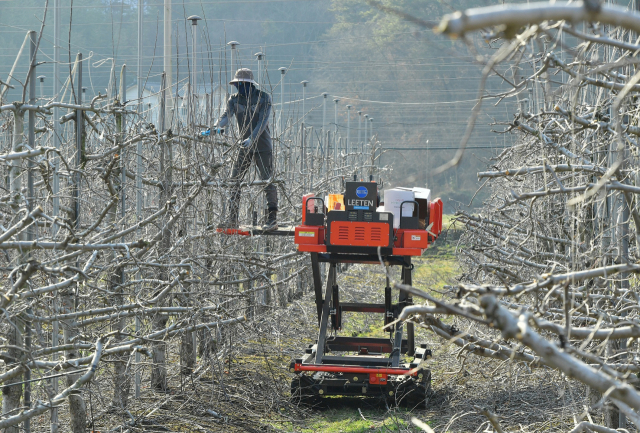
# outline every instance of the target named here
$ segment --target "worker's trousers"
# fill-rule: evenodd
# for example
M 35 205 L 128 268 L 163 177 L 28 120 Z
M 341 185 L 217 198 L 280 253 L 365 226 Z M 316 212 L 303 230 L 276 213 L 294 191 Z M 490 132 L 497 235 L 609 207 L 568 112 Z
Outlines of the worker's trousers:
M 240 185 L 251 165 L 251 161 L 254 160 L 261 180 L 267 180 L 271 178 L 273 171 L 273 165 L 272 150 L 264 151 L 259 151 L 255 149 L 251 149 L 241 148 L 233 167 L 231 179 L 233 183 L 229 206 L 230 216 L 237 219 L 240 200 Z M 267 203 L 267 207 L 271 210 L 276 210 L 278 206 L 277 189 L 274 184 L 270 183 L 264 187 Z

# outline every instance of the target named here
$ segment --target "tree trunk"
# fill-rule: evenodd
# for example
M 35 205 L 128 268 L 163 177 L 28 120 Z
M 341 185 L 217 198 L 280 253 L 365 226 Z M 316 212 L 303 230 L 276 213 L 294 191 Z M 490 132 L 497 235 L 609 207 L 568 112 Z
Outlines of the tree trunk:
M 604 425 L 612 429 L 617 429 L 619 426 L 619 414 L 618 409 L 610 400 L 606 400 L 604 407 Z
M 69 396 L 70 424 L 70 431 L 74 433 L 82 433 L 86 432 L 86 424 L 87 420 L 86 413 L 86 405 L 80 391 L 78 390 L 72 392 Z M 73 375 L 76 380 L 81 375 Z M 67 385 L 69 385 L 69 378 L 67 381 Z
M 607 399 L 604 405 L 604 425 L 610 428 L 615 429 L 619 428 L 619 410 L 611 400 Z M 618 348 L 617 341 L 609 341 L 606 346 L 605 353 L 608 358 L 614 357 L 616 354 Z
M 181 374 L 186 375 L 192 374 L 195 368 L 196 362 L 196 354 L 195 343 L 194 341 L 196 333 L 186 331 L 182 333 L 180 348 L 180 358 Z M 191 307 L 191 300 L 188 288 L 188 285 L 183 285 L 183 290 L 179 298 L 182 306 L 187 307 Z M 194 325 L 197 323 L 190 323 L 190 325 Z M 186 226 L 184 230 L 186 231 Z
M 130 377 L 126 373 L 126 369 L 128 354 L 120 354 L 115 356 L 115 361 L 113 364 L 113 396 L 111 404 L 113 408 L 125 409 L 127 407 L 128 397 L 130 393 L 131 381 Z M 110 279 L 111 291 L 117 292 L 112 305 L 122 305 L 124 295 L 121 288 L 116 288 L 123 279 L 124 269 L 119 268 L 111 275 Z M 113 330 L 116 331 L 122 331 L 126 326 L 126 317 L 116 319 Z M 124 337 L 117 334 L 114 338 L 114 342 L 122 341 Z
M 183 332 L 182 335 L 180 349 L 180 359 L 181 373 L 184 375 L 188 375 L 192 374 L 195 368 L 196 360 L 195 354 L 194 337 L 194 332 Z
M 207 328 L 203 328 L 199 331 L 198 342 L 198 355 L 202 358 L 208 358 L 216 349 L 216 343 L 214 339 L 211 334 L 211 330 Z M 206 314 L 202 319 L 204 323 L 211 322 L 210 318 Z
M 159 208 L 165 207 L 171 199 L 173 189 L 172 184 L 172 165 L 173 161 L 172 142 L 170 139 L 161 141 L 160 169 L 162 178 L 162 183 L 159 196 Z M 151 378 L 151 388 L 160 391 L 166 391 L 168 386 L 167 381 L 166 356 L 166 344 L 164 343 L 154 343 L 152 349 L 153 364 Z M 162 238 L 158 250 L 159 257 L 163 257 L 167 253 L 171 245 L 171 231 L 167 226 L 169 219 L 169 214 L 164 214 L 162 221 Z M 152 327 L 153 331 L 159 331 L 164 329 L 168 320 L 168 316 L 161 314 L 157 314 L 152 321 Z M 163 90 L 163 101 L 161 111 L 161 130 L 164 131 L 165 127 L 164 99 L 165 95 Z M 159 279 L 167 281 L 169 278 L 169 274 L 166 268 L 160 268 L 159 275 Z M 165 303 L 161 301 L 158 306 Z
M 153 344 L 152 352 L 153 364 L 151 376 L 151 386 L 153 390 L 165 392 L 167 389 L 167 380 L 166 357 L 166 343 L 162 342 Z M 152 328 L 153 332 L 165 329 L 168 320 L 168 316 L 164 314 L 157 314 L 152 321 Z
M 16 414 L 19 407 L 22 394 L 22 384 L 18 385 L 11 385 L 11 384 L 23 382 L 23 374 L 20 375 L 4 383 L 2 390 L 2 411 L 3 415 L 12 414 Z M 10 161 L 9 177 L 10 197 L 10 203 L 16 211 L 23 202 L 22 189 L 22 159 Z M 18 362 L 25 354 L 16 347 L 22 347 L 23 343 L 23 337 L 24 323 L 15 317 L 14 323 L 17 327 L 11 326 L 7 334 L 8 344 L 17 348 L 8 348 L 7 353 Z M 13 125 L 12 152 L 18 152 L 23 149 L 24 131 L 24 120 L 22 111 L 16 110 L 13 114 Z M 19 427 L 16 426 L 5 429 L 5 433 L 19 433 Z M 26 259 L 26 255 L 19 254 L 18 263 L 25 263 Z M 24 232 L 18 235 L 19 240 L 26 240 Z M 18 364 L 9 364 L 6 369 L 9 370 Z
M 16 415 L 20 404 L 22 393 L 22 384 L 16 385 L 11 384 L 23 382 L 23 374 L 20 375 L 6 382 L 2 389 L 2 412 L 5 416 L 9 414 Z M 7 339 L 8 345 L 22 347 L 23 342 L 22 327 L 23 323 L 16 319 L 14 322 L 19 329 L 12 327 L 7 334 Z M 13 348 L 9 348 L 6 353 L 17 360 L 25 355 L 20 350 Z M 5 429 L 5 433 L 19 433 L 19 425 Z M 8 364 L 7 370 L 14 368 L 18 364 Z
M 71 432 L 76 433 L 85 433 L 86 429 L 86 406 L 80 390 L 77 390 L 69 395 L 69 404 Z M 79 334 L 75 319 L 60 320 L 63 330 L 64 344 L 71 344 L 75 342 Z M 75 298 L 73 288 L 69 288 L 60 294 L 60 309 L 62 314 L 68 314 L 75 312 Z M 79 351 L 74 349 L 65 351 L 66 359 L 72 361 L 80 357 Z M 70 374 L 66 376 L 67 386 L 71 386 L 81 375 L 83 371 L 79 370 L 77 374 Z

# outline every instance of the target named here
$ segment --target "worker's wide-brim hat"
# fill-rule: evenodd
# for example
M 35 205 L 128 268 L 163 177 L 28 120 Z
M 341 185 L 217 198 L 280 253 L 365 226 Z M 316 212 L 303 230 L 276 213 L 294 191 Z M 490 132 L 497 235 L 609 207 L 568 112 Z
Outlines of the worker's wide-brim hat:
M 234 79 L 229 82 L 229 84 L 231 84 L 241 82 L 248 82 L 253 84 L 254 85 L 258 85 L 258 83 L 254 81 L 254 79 L 253 74 L 251 70 L 247 68 L 242 68 L 237 70 L 235 74 Z

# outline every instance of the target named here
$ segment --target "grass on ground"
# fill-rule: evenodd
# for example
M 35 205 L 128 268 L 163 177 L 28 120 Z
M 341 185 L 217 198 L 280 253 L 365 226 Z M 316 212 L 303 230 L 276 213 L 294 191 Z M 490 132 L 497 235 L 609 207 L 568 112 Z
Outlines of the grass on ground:
M 285 431 L 305 433 L 317 432 L 338 433 L 355 433 L 396 432 L 421 432 L 421 429 L 410 424 L 411 412 L 406 409 L 397 409 L 389 411 L 386 407 L 372 407 L 372 402 L 361 399 L 349 398 L 345 405 L 345 398 L 326 399 L 327 400 L 336 400 L 327 404 L 325 409 L 304 421 L 304 426 L 291 424 L 284 426 L 280 424 L 279 428 Z

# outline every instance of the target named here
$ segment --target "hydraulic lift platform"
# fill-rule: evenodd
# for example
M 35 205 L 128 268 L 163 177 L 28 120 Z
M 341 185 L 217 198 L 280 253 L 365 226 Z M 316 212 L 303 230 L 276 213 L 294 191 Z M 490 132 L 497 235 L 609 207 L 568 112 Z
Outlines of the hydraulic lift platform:
M 291 237 L 295 235 L 295 226 L 288 226 L 280 227 L 274 230 L 264 230 L 258 226 L 240 226 L 237 228 L 218 228 L 215 230 L 219 233 L 230 235 L 251 236 L 259 236 L 263 235 L 278 236 L 289 236 Z
M 345 211 L 327 211 L 323 198 L 308 196 L 303 197 L 302 224 L 266 231 L 256 226 L 254 213 L 254 225 L 235 228 L 218 228 L 216 232 L 230 235 L 253 236 L 294 236 L 299 251 L 310 253 L 319 327 L 317 343 L 307 346 L 304 356 L 291 361 L 289 370 L 296 375 L 291 384 L 291 396 L 307 403 L 314 403 L 323 396 L 338 395 L 381 397 L 400 403 L 415 405 L 424 403 L 430 389 L 431 371 L 420 363 L 432 355 L 425 343 L 416 348 L 413 323 L 404 325 L 400 322 L 387 327 L 389 338 L 351 337 L 336 336 L 342 328 L 343 313 L 357 312 L 383 315 L 385 326 L 395 321 L 404 307 L 412 304 L 410 293 L 399 291 L 397 303 L 393 303 L 392 290 L 387 275 L 383 303 L 353 303 L 341 302 L 337 276 L 338 264 L 355 263 L 387 267 L 400 265 L 402 284 L 412 285 L 412 256 L 421 256 L 425 249 L 436 240 L 442 229 L 443 202 L 438 198 L 430 202 L 413 200 L 400 203 L 398 228 L 394 228 L 394 216 L 392 212 L 378 211 L 378 185 L 374 182 L 346 182 Z M 324 294 L 320 263 L 328 264 Z M 403 362 L 403 355 L 413 358 L 410 362 Z M 410 209 L 407 216 L 402 213 Z
M 432 354 L 425 344 L 419 347 L 415 345 L 413 323 L 396 323 L 388 328 L 390 338 L 371 338 L 338 336 L 345 313 L 356 312 L 383 315 L 385 326 L 395 321 L 404 307 L 413 304 L 409 293 L 400 290 L 397 302 L 393 303 L 391 286 L 387 275 L 384 301 L 380 303 L 353 303 L 341 302 L 337 276 L 338 265 L 342 263 L 357 263 L 378 266 L 401 266 L 402 284 L 411 285 L 413 268 L 411 258 L 422 254 L 429 244 L 433 243 L 442 230 L 442 202 L 439 198 L 429 202 L 405 201 L 400 204 L 399 227 L 395 229 L 393 212 L 377 212 L 377 184 L 373 182 L 346 182 L 345 204 L 347 210 L 326 212 L 324 200 L 318 197 L 304 197 L 302 225 L 295 228 L 295 241 L 299 251 L 310 253 L 319 325 L 318 340 L 306 349 L 305 354 L 291 362 L 290 371 L 297 374 L 291 385 L 291 395 L 311 404 L 323 396 L 336 395 L 375 396 L 414 405 L 423 404 L 430 388 L 431 372 L 420 363 Z M 328 264 L 324 294 L 321 273 L 321 263 Z M 413 358 L 410 362 L 403 362 L 403 355 Z M 404 217 L 403 210 L 410 211 Z

